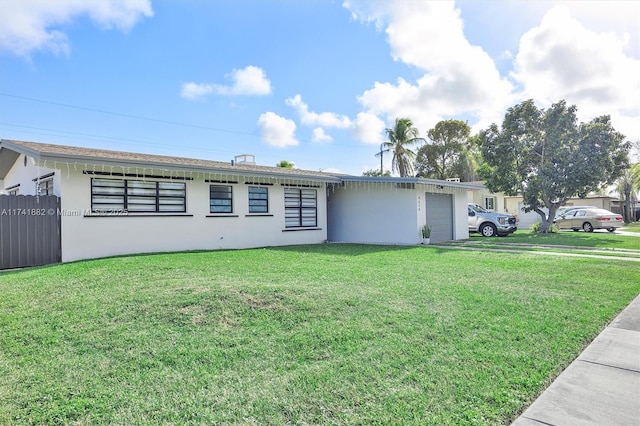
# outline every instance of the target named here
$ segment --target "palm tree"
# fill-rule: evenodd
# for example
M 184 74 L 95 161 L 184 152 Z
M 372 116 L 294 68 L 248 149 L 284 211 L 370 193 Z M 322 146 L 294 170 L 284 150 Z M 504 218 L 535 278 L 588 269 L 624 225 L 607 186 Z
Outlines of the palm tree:
M 393 153 L 392 162 L 392 170 L 399 173 L 400 177 L 414 176 L 414 164 L 415 154 L 408 146 L 423 140 L 419 137 L 417 128 L 413 127 L 412 121 L 407 118 L 396 118 L 394 127 L 385 129 L 390 141 L 382 143 L 386 148 Z
M 635 218 L 635 212 L 632 206 L 634 205 L 636 192 L 640 189 L 640 163 L 632 165 L 629 169 L 627 169 L 618 181 L 617 190 L 621 197 L 623 202 L 623 216 L 626 223 L 632 222 Z

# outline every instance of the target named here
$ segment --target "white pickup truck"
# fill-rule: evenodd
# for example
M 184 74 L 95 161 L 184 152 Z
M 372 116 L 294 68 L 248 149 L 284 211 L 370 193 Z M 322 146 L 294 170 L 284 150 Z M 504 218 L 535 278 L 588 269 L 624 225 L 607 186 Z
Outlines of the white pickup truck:
M 468 220 L 469 232 L 478 232 L 485 237 L 504 236 L 511 234 L 517 230 L 517 221 L 514 215 L 492 212 L 489 211 L 477 204 L 468 203 Z

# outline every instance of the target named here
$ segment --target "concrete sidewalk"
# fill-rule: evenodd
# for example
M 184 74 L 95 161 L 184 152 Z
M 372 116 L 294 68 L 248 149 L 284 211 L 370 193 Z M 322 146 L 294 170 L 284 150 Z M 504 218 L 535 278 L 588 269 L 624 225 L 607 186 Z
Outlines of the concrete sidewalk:
M 640 296 L 637 296 L 619 315 L 558 377 L 524 413 L 512 423 L 512 426 L 530 426 L 551 425 L 556 426 L 573 425 L 598 425 L 635 426 L 640 425 Z

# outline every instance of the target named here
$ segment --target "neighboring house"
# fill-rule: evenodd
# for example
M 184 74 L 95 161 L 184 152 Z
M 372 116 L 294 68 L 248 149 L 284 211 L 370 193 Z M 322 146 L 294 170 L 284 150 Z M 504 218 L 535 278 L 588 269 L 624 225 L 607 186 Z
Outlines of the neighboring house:
M 479 188 L 469 190 L 468 195 L 468 202 L 471 203 L 477 204 L 490 211 L 501 213 L 505 213 L 518 214 L 514 211 L 509 211 L 506 201 L 507 197 L 502 193 L 492 193 L 485 187 L 482 181 L 471 182 Z
M 478 189 L 469 190 L 468 197 L 469 202 L 478 204 L 490 210 L 513 214 L 518 217 L 518 229 L 529 229 L 533 223 L 540 223 L 540 215 L 535 212 L 523 212 L 524 205 L 522 196 L 507 196 L 502 193 L 493 193 L 483 186 L 482 182 L 473 182 L 482 187 Z M 598 195 L 590 195 L 584 198 L 570 198 L 565 204 L 565 206 L 582 205 L 592 206 L 612 211 L 617 213 L 621 212 L 618 199 L 614 197 Z M 546 207 L 542 210 L 547 212 Z
M 466 192 L 473 185 L 412 178 L 364 178 L 304 170 L 257 166 L 245 154 L 240 162 L 221 162 L 8 140 L 0 140 L 0 188 L 4 194 L 35 195 L 54 195 L 60 198 L 60 249 L 62 262 L 124 254 L 194 250 L 228 249 L 320 243 L 326 241 L 397 244 L 419 244 L 419 228 L 426 222 L 433 226 L 432 241 L 469 238 L 466 223 Z

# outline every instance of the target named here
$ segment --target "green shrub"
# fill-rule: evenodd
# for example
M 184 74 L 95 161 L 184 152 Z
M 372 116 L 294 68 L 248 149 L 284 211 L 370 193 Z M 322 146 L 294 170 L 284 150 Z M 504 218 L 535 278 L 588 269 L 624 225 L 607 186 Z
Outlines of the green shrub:
M 532 233 L 539 233 L 541 224 L 540 222 L 536 222 L 531 225 L 531 229 Z M 555 233 L 559 232 L 559 229 L 557 225 L 553 224 L 549 227 L 549 233 Z

